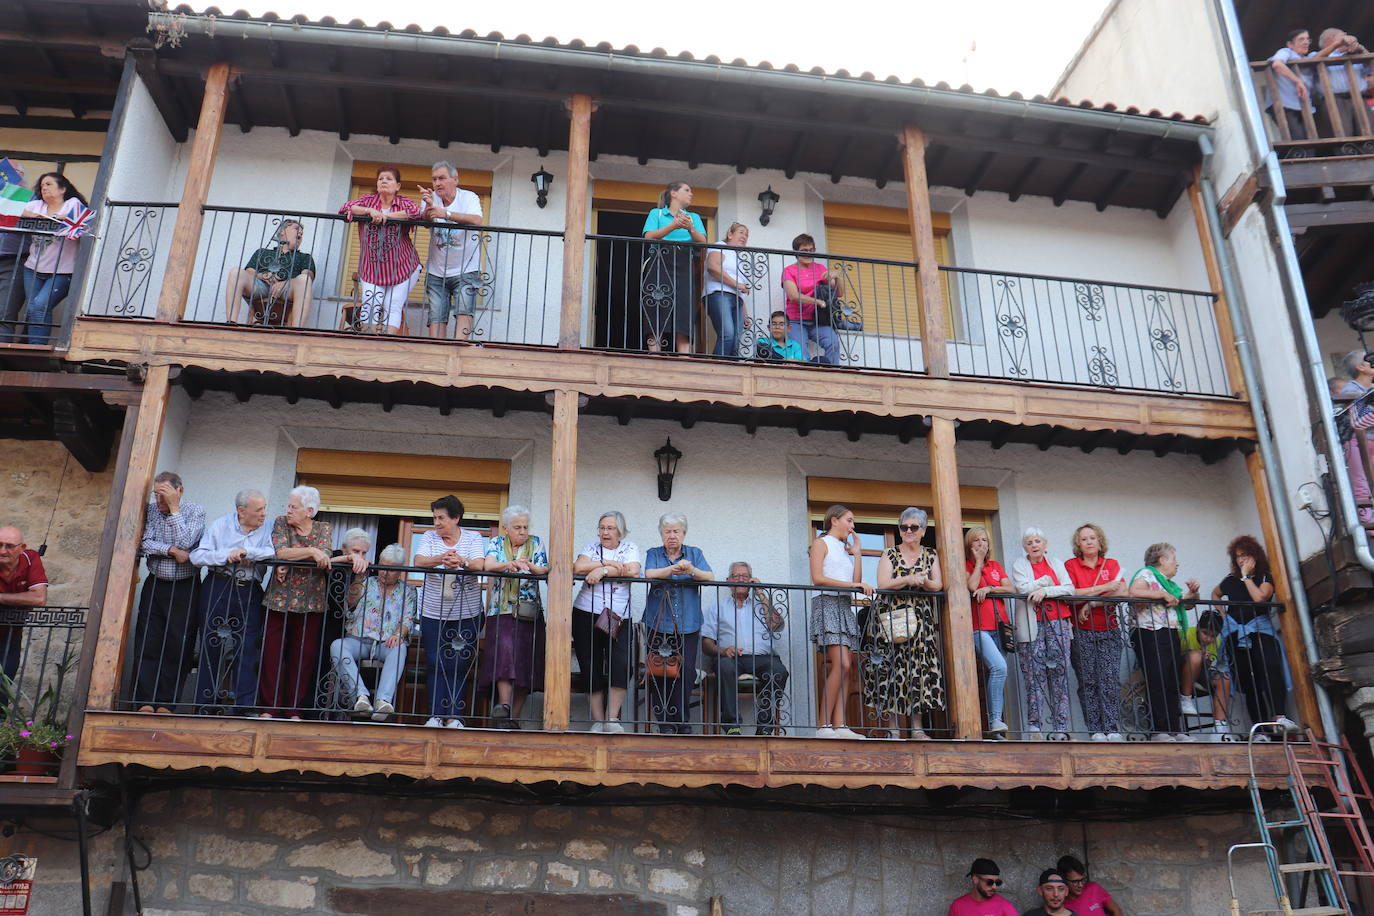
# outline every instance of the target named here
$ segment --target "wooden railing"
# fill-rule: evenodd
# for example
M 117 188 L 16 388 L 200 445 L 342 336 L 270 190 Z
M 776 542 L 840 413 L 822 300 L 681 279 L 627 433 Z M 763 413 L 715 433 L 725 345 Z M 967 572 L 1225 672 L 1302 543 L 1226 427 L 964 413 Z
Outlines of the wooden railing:
M 1354 54 L 1333 58 L 1306 58 L 1287 61 L 1286 66 L 1302 80 L 1304 88 L 1301 92 L 1267 60 L 1251 61 L 1250 66 L 1260 104 L 1266 111 L 1268 127 L 1275 146 L 1283 152 L 1285 158 L 1304 158 L 1318 156 L 1374 155 L 1374 116 L 1370 109 L 1365 76 L 1374 65 L 1374 54 Z M 1296 94 L 1298 107 L 1284 106 L 1283 99 L 1293 100 Z

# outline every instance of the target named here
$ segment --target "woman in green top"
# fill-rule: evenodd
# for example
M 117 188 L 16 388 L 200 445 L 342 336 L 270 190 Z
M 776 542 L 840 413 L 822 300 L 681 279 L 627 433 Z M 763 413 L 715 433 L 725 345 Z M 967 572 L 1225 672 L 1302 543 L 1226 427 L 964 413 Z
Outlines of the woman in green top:
M 691 353 L 697 273 L 694 268 L 693 248 L 676 245 L 649 245 L 647 249 L 641 276 L 641 303 L 647 347 L 652 352 L 659 352 L 671 341 L 679 353 Z M 648 213 L 642 235 L 649 240 L 703 243 L 707 241 L 701 217 L 685 209 L 692 203 L 692 189 L 685 181 L 669 182 L 660 196 L 659 206 Z

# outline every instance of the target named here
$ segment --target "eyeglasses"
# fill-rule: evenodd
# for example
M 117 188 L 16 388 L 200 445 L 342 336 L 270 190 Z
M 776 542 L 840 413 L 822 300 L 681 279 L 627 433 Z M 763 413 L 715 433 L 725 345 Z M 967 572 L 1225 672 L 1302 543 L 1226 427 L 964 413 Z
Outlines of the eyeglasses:
M 0 542 L 0 548 L 13 550 L 21 547 L 21 544 L 15 543 Z
M 814 253 L 816 249 L 814 248 L 800 248 L 795 251 L 803 254 Z
M 903 532 L 915 532 L 920 531 L 922 526 L 916 525 L 899 525 L 899 530 Z
M 1073 879 L 1066 879 L 1066 883 L 1069 885 L 1081 885 L 1085 884 L 1087 879 L 1085 878 Z

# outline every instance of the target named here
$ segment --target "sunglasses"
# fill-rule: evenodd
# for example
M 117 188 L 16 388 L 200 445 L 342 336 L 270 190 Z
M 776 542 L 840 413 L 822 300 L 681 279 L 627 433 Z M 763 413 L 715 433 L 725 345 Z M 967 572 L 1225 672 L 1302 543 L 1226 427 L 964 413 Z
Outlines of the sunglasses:
M 989 878 L 980 876 L 976 876 L 978 880 L 983 883 L 995 887 L 999 887 L 1003 885 L 1003 880 L 999 878 Z
M 899 525 L 899 530 L 903 532 L 916 532 L 921 530 L 921 526 L 917 525 Z

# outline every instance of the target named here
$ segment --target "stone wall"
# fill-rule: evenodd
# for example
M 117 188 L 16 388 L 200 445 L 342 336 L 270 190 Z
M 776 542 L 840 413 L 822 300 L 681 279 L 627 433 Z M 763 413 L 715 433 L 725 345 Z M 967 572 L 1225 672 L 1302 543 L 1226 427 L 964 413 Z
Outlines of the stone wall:
M 473 891 L 508 895 L 500 902 L 522 906 L 480 911 L 554 913 L 545 894 L 628 895 L 672 916 L 705 916 L 718 895 L 725 914 L 814 914 L 818 916 L 942 916 L 950 899 L 968 890 L 964 875 L 972 858 L 986 854 L 1000 862 L 1010 898 L 1020 907 L 1031 906 L 1035 874 L 1065 851 L 1087 856 L 1092 872 L 1133 916 L 1222 916 L 1227 908 L 1226 853 L 1229 844 L 1251 840 L 1254 828 L 1244 812 L 1121 823 L 1049 822 L 1009 813 L 982 817 L 951 809 L 942 816 L 850 816 L 838 804 L 833 812 L 749 809 L 721 804 L 659 804 L 647 793 L 625 805 L 556 804 L 530 794 L 524 804 L 483 800 L 234 789 L 180 788 L 146 794 L 138 805 L 136 834 L 147 846 L 151 862 L 138 878 L 148 916 L 405 911 L 406 896 L 453 903 L 439 912 L 470 912 Z M 65 916 L 73 911 L 72 847 L 22 830 L 13 840 L 0 841 L 0 853 L 27 852 L 40 856 L 33 916 Z M 1267 876 L 1252 858 L 1236 875 L 1245 912 L 1266 905 Z M 366 889 L 390 889 L 388 910 L 339 909 L 335 902 Z M 108 882 L 120 827 L 101 837 L 92 862 L 100 881 Z M 107 883 L 96 894 L 97 910 L 103 912 Z
M 42 560 L 50 579 L 49 602 L 55 605 L 88 606 L 113 475 L 113 463 L 104 471 L 92 475 L 74 459 L 68 460 L 68 451 L 60 442 L 47 441 L 0 440 L 0 454 L 5 455 L 0 481 L 0 525 L 18 525 L 29 547 L 37 549 L 46 534 L 48 549 Z

